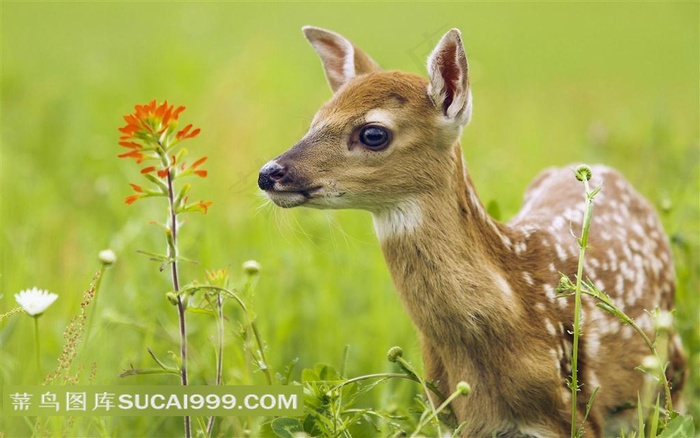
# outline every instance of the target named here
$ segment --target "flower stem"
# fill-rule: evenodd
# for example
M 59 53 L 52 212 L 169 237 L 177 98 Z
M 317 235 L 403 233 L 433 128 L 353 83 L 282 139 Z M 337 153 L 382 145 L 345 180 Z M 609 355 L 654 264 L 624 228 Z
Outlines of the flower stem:
M 106 269 L 106 263 L 100 263 L 100 269 L 96 277 L 94 288 L 93 308 L 88 318 L 87 327 L 85 337 L 86 345 L 90 338 L 91 329 L 94 318 L 97 311 L 97 301 L 98 293 L 101 283 L 102 277 Z
M 218 312 L 217 316 L 218 342 L 217 366 L 216 385 L 222 385 L 223 365 L 223 344 L 224 330 L 223 307 L 223 300 L 220 292 L 217 296 L 217 308 Z M 215 420 L 215 416 L 212 415 L 208 421 L 206 433 L 207 436 L 211 436 Z
M 38 324 L 38 320 L 39 316 L 34 316 L 33 319 L 34 319 L 35 337 L 36 357 L 36 361 L 37 371 L 40 375 L 41 371 L 41 365 L 40 346 L 39 329 Z
M 181 366 L 181 383 L 184 387 L 188 385 L 187 360 L 187 341 L 185 311 L 185 305 L 179 292 L 179 282 L 177 256 L 177 214 L 174 202 L 175 196 L 173 186 L 173 172 L 171 169 L 167 175 L 168 196 L 169 208 L 169 227 L 171 235 L 168 246 L 168 256 L 170 260 L 172 282 L 174 291 L 177 295 L 177 306 L 179 321 Z M 184 416 L 185 437 L 190 438 L 191 434 L 190 416 Z
M 579 388 L 578 383 L 578 348 L 582 319 L 581 298 L 584 257 L 587 245 L 589 230 L 592 216 L 593 204 L 592 200 L 595 193 L 590 191 L 588 181 L 588 179 L 583 180 L 586 195 L 585 208 L 582 229 L 582 234 L 579 243 L 580 250 L 579 254 L 575 289 L 574 293 L 575 297 L 574 322 L 573 328 L 572 367 L 571 385 L 572 395 L 571 399 L 572 403 L 571 413 L 572 417 L 571 424 L 571 437 L 575 437 L 578 433 L 577 416 L 578 405 L 577 398 Z

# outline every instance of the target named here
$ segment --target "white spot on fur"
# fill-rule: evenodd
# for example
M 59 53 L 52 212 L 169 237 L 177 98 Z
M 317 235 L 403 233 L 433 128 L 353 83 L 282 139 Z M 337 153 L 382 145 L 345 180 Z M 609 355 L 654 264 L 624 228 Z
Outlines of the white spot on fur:
M 405 201 L 393 207 L 373 214 L 374 225 L 375 231 L 380 241 L 395 237 L 404 236 L 412 233 L 421 225 L 423 216 L 421 209 L 417 202 L 413 201 Z
M 567 255 L 563 247 L 557 243 L 555 245 L 555 249 L 557 253 L 557 255 L 561 261 L 565 261 L 567 259 Z
M 523 276 L 524 281 L 529 285 L 531 286 L 535 283 L 531 274 L 527 272 L 523 272 L 522 276 Z
M 509 303 L 515 303 L 515 295 L 510 285 L 506 279 L 499 273 L 495 273 L 493 276 L 495 282 L 498 288 L 503 294 L 506 298 Z
M 600 338 L 596 330 L 593 329 L 593 325 L 584 336 L 586 341 L 586 351 L 589 357 L 594 358 L 598 356 L 600 349 Z
M 557 298 L 556 299 L 556 294 L 554 289 L 551 285 L 547 284 L 546 283 L 543 287 L 546 295 L 548 299 L 552 302 L 554 302 Z
M 518 243 L 515 248 L 516 254 L 522 254 L 526 252 L 527 248 L 527 246 L 526 242 L 523 241 Z
M 556 332 L 555 326 L 553 324 L 549 319 L 545 319 L 544 321 L 545 327 L 548 333 L 552 336 L 556 336 L 557 333 Z
M 564 405 L 568 405 L 570 402 L 571 397 L 571 393 L 569 389 L 565 388 L 562 388 L 561 390 L 561 394 L 562 400 Z

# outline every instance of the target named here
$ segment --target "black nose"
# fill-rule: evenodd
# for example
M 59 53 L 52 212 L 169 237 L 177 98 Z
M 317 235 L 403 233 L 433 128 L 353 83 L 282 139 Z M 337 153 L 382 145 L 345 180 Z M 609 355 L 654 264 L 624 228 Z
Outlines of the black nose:
M 268 190 L 272 189 L 275 183 L 280 180 L 286 175 L 287 171 L 286 167 L 282 166 L 275 161 L 272 161 L 263 166 L 259 174 L 258 183 L 259 188 L 263 190 Z

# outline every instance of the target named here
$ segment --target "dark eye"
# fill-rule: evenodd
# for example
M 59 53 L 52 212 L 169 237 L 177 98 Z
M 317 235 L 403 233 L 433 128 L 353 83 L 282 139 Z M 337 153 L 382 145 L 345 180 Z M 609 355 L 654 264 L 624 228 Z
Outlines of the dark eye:
M 384 148 L 388 143 L 390 139 L 390 135 L 388 131 L 382 127 L 369 125 L 363 128 L 362 129 L 359 134 L 359 139 L 362 144 L 368 148 L 374 150 L 379 150 Z

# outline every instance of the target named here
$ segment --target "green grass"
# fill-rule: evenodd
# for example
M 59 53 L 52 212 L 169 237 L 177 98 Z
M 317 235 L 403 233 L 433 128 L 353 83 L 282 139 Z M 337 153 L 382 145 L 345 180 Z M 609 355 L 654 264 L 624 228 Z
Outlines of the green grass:
M 136 103 L 165 99 L 189 107 L 181 118 L 202 128 L 201 136 L 185 145 L 196 155 L 208 155 L 209 178 L 197 181 L 192 196 L 215 201 L 207 216 L 190 215 L 179 236 L 182 254 L 201 263 L 182 266 L 184 279 L 202 278 L 204 268 L 228 267 L 241 284 L 240 263 L 253 258 L 263 265 L 254 305 L 273 369 L 277 370 L 299 357 L 295 374 L 322 361 L 340 367 L 345 346 L 350 345 L 347 376 L 395 370 L 386 360 L 386 350 L 400 344 L 414 363 L 420 362 L 417 336 L 396 295 L 373 232 L 370 215 L 360 212 L 284 211 L 266 206 L 255 185 L 260 166 L 302 137 L 316 109 L 330 96 L 318 58 L 299 32 L 302 25 L 312 24 L 339 31 L 370 53 L 383 67 L 425 73 L 424 60 L 439 36 L 452 26 L 462 29 L 473 78 L 474 116 L 462 139 L 471 174 L 484 202 L 496 199 L 506 220 L 518 210 L 526 184 L 544 167 L 581 161 L 616 166 L 656 207 L 670 207 L 661 215 L 667 232 L 673 237 L 679 283 L 677 321 L 694 369 L 700 369 L 699 285 L 699 63 L 698 4 L 692 4 L 369 4 L 13 3 L 2 4 L 2 259 L 0 311 L 14 308 L 13 293 L 35 285 L 61 295 L 40 321 L 44 373 L 53 370 L 62 346 L 62 331 L 78 311 L 82 295 L 98 267 L 97 252 L 110 246 L 120 260 L 104 277 L 91 339 L 77 357 L 86 380 L 92 361 L 97 364 L 96 384 L 177 384 L 177 379 L 162 376 L 119 379 L 116 375 L 130 364 L 152 366 L 146 346 L 163 356 L 177 349 L 177 316 L 163 295 L 169 290 L 168 276 L 135 251 L 164 251 L 161 233 L 146 222 L 165 218 L 165 203 L 149 199 L 128 207 L 122 202 L 139 176 L 134 164 L 117 159 L 117 128 Z M 16 314 L 1 325 L 3 384 L 32 384 L 44 380 L 34 370 L 32 320 Z M 189 316 L 192 381 L 203 383 L 214 380 L 214 324 L 202 315 Z M 181 433 L 181 419 L 124 418 L 82 425 L 84 434 L 105 427 L 115 436 L 168 436 Z M 264 382 L 262 374 L 248 369 L 235 332 L 241 316 L 230 304 L 225 379 L 228 384 Z M 394 382 L 373 392 L 375 405 L 408 405 L 416 388 L 412 383 Z M 700 419 L 700 378 L 689 378 L 685 401 Z M 0 425 L 10 436 L 27 434 L 26 423 L 10 420 Z

